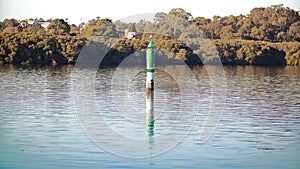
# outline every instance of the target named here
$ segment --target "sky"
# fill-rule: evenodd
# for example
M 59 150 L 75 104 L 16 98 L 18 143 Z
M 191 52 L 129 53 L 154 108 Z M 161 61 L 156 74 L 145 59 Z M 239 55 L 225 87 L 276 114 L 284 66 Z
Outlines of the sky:
M 146 1 L 136 0 L 61 0 L 0 0 L 0 19 L 1 21 L 7 18 L 23 19 L 36 18 L 41 18 L 46 19 L 53 18 L 60 18 L 64 19 L 67 18 L 70 23 L 78 24 L 97 17 L 112 19 L 113 21 L 130 16 L 148 13 L 152 13 L 163 12 L 167 13 L 174 8 L 182 8 L 191 13 L 194 17 L 201 16 L 208 18 L 211 18 L 215 15 L 224 16 L 231 15 L 247 14 L 255 7 L 267 7 L 273 5 L 282 4 L 295 10 L 300 11 L 300 0 L 203 0 L 150 0 Z

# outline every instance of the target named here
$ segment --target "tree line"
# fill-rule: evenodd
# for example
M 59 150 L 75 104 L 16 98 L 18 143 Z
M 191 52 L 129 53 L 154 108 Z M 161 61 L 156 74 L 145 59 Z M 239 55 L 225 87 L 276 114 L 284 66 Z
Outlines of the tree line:
M 56 64 L 71 64 L 75 63 L 81 49 L 86 42 L 86 38 L 74 36 L 66 35 L 61 35 L 45 34 L 21 32 L 19 33 L 0 33 L 0 62 L 4 63 L 21 64 L 43 64 L 47 65 Z
M 298 12 L 282 5 L 274 5 L 266 8 L 253 8 L 248 15 L 233 16 L 233 15 L 221 17 L 215 16 L 211 19 L 200 17 L 194 17 L 188 12 L 180 8 L 174 8 L 168 13 L 159 12 L 155 14 L 153 22 L 142 20 L 136 23 L 126 23 L 98 17 L 89 21 L 85 24 L 76 25 L 67 23 L 67 20 L 61 19 L 49 20 L 49 25 L 45 28 L 41 26 L 43 19 L 36 19 L 36 23 L 30 25 L 26 20 L 20 21 L 13 19 L 6 19 L 0 23 L 0 63 L 25 64 L 74 64 L 82 48 L 88 41 L 92 41 L 100 43 L 111 49 L 103 61 L 108 66 L 117 66 L 126 56 L 146 49 L 149 42 L 149 35 L 154 34 L 153 40 L 157 49 L 157 55 L 172 61 L 183 61 L 190 65 L 213 64 L 217 63 L 219 56 L 223 64 L 238 65 L 300 65 L 300 17 Z M 129 31 L 143 33 L 141 37 L 133 39 L 124 38 L 124 32 L 125 28 Z

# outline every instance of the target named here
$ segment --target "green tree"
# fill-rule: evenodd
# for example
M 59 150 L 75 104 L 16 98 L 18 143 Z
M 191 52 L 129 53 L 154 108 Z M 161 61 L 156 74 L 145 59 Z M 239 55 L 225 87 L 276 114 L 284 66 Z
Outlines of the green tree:
M 163 12 L 159 12 L 157 13 L 156 13 L 154 17 L 154 21 L 156 24 L 160 23 L 160 21 L 164 19 L 167 15 L 167 14 Z
M 44 34 L 45 33 L 45 29 L 39 24 L 30 24 L 28 25 L 26 26 L 28 27 L 23 28 L 23 32 L 34 33 L 43 33 Z
M 233 39 L 234 37 L 234 35 L 233 30 L 234 32 L 232 25 L 227 25 L 229 26 L 225 26 L 221 29 L 220 36 L 221 39 L 226 39 L 224 40 Z
M 20 25 L 18 21 L 15 19 L 4 19 L 3 23 L 4 25 L 4 27 L 18 27 Z
M 116 27 L 111 21 L 112 20 L 106 19 L 101 19 L 97 21 L 94 19 L 92 20 L 90 20 L 86 26 L 82 31 L 82 33 L 85 37 L 89 38 L 93 36 L 98 36 L 98 37 L 102 36 L 106 36 L 106 38 L 111 37 L 118 37 L 118 36 L 117 32 Z
M 146 21 L 145 20 L 141 20 L 135 24 L 136 31 L 139 32 L 144 32 L 144 28 L 146 24 Z
M 211 21 L 212 20 L 202 17 L 197 17 L 193 19 L 193 24 L 195 24 L 199 26 L 204 26 L 210 23 Z
M 135 23 L 129 23 L 127 28 L 128 32 L 136 32 Z
M 290 25 L 289 29 L 287 30 L 286 34 L 287 38 L 286 36 L 287 41 L 300 41 L 300 21 L 298 21 Z
M 70 32 L 70 25 L 62 19 L 57 19 L 59 18 L 52 20 L 48 26 L 47 28 L 48 32 L 58 35 L 62 35 L 69 34 Z
M 113 23 L 115 26 L 117 31 L 124 32 L 125 29 L 127 29 L 128 25 L 127 23 L 122 22 L 119 20 L 118 20 Z
M 221 17 L 219 16 L 213 16 L 213 21 L 209 23 L 209 24 L 205 26 L 205 29 L 208 30 L 207 34 L 210 39 L 220 39 L 220 33 L 223 26 L 220 20 Z
M 185 10 L 181 8 L 174 8 L 167 14 L 169 15 L 181 18 L 185 20 L 186 21 L 191 21 L 193 18 L 194 17 L 190 14 L 192 13 L 190 13 Z

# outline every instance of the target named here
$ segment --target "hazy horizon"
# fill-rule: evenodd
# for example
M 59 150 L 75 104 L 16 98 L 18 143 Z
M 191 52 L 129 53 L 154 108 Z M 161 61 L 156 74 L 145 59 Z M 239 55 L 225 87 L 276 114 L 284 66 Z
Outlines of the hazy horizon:
M 221 16 L 236 15 L 242 14 L 245 15 L 251 12 L 249 11 L 256 7 L 269 7 L 267 6 L 282 4 L 296 11 L 300 10 L 299 2 L 286 0 L 260 1 L 262 0 L 246 1 L 247 0 L 236 1 L 232 0 L 226 1 L 211 0 L 204 3 L 188 0 L 183 2 L 173 1 L 162 1 L 156 0 L 148 1 L 152 3 L 145 2 L 141 3 L 137 0 L 121 1 L 112 0 L 104 2 L 99 1 L 87 0 L 83 3 L 80 1 L 63 1 L 55 0 L 49 1 L 29 0 L 25 1 L 19 0 L 2 0 L 0 3 L 0 20 L 8 19 L 12 18 L 17 19 L 42 18 L 46 20 L 52 18 L 52 19 L 59 18 L 66 19 L 67 17 L 70 24 L 78 24 L 82 22 L 86 22 L 97 17 L 111 19 L 114 21 L 131 16 L 138 15 L 145 15 L 160 12 L 168 13 L 172 8 L 181 8 L 189 12 L 195 17 L 199 16 L 207 18 L 211 18 L 215 15 Z

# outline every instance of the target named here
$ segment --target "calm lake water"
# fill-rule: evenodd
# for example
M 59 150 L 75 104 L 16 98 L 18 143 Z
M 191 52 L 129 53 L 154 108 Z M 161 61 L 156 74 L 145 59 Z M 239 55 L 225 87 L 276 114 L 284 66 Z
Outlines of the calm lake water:
M 195 67 L 188 71 L 182 66 L 174 66 L 158 69 L 156 73 L 152 121 L 146 115 L 145 77 L 144 68 L 127 68 L 123 70 L 105 69 L 93 72 L 68 66 L 56 67 L 25 67 L 19 68 L 9 65 L 0 66 L 0 168 L 62 168 L 66 167 L 77 168 L 300 168 L 300 67 L 282 67 L 224 66 L 225 78 L 219 77 L 214 77 L 208 72 L 219 71 L 215 66 Z

